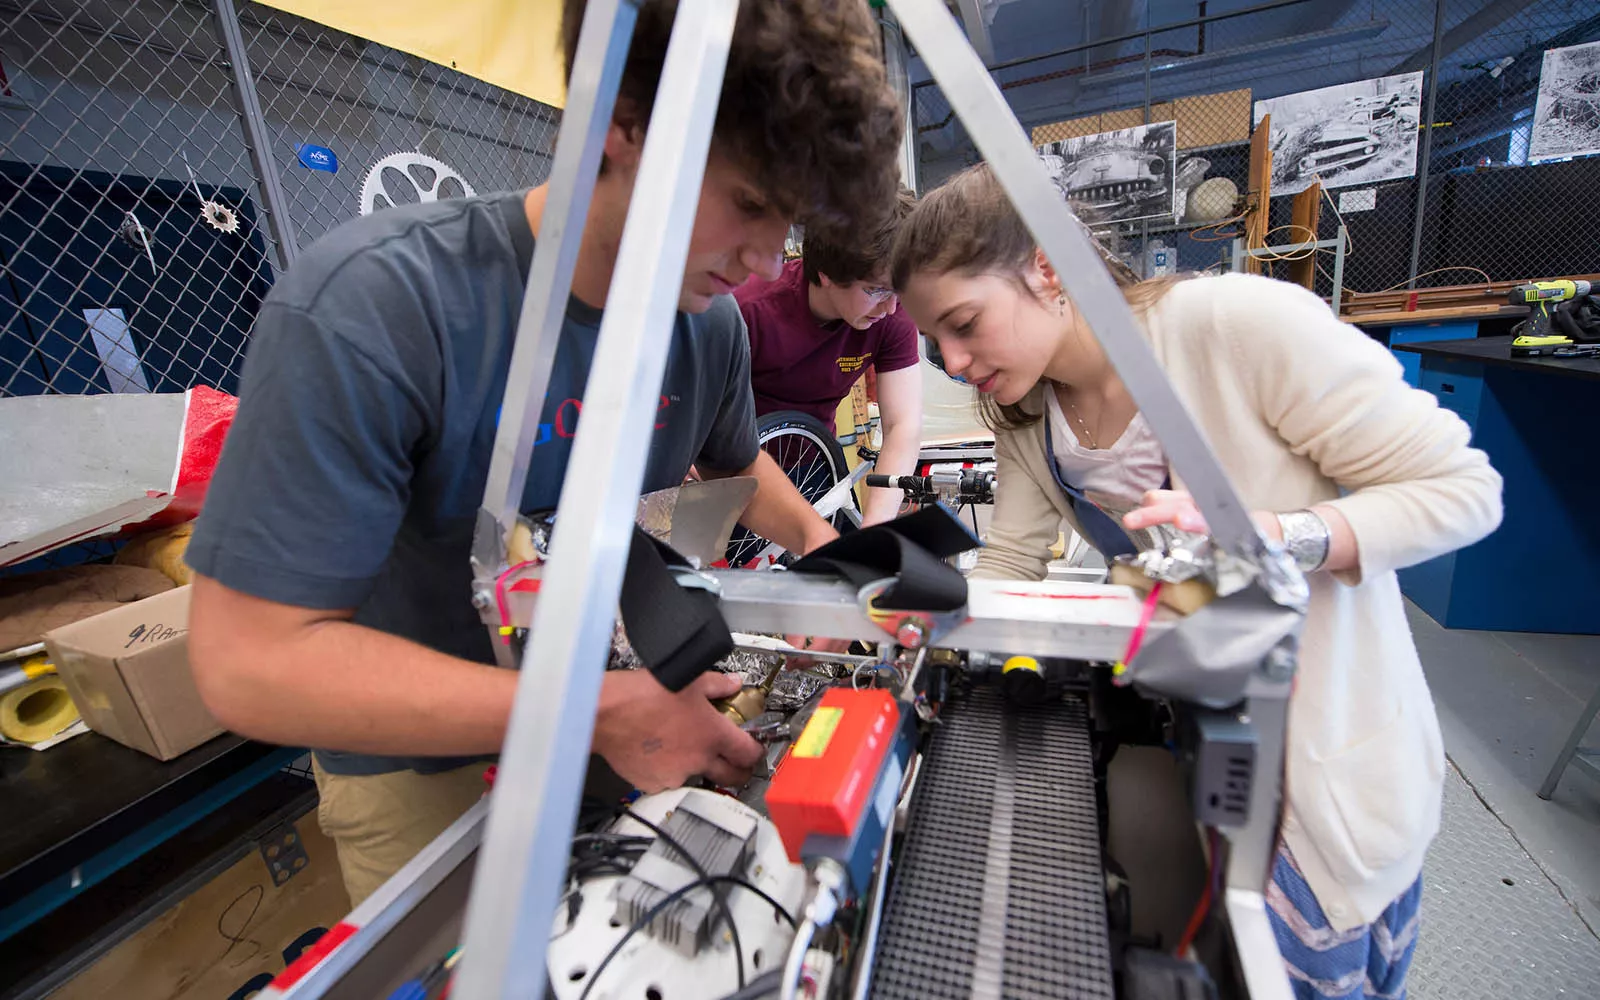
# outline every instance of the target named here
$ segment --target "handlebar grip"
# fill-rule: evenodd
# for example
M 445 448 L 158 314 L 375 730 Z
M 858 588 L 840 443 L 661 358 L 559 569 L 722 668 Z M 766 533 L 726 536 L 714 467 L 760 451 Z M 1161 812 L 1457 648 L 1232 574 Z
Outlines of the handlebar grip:
M 895 477 L 891 477 L 886 475 L 870 474 L 864 478 L 865 485 L 869 487 L 878 488 L 893 488 L 894 485 L 892 481 Z

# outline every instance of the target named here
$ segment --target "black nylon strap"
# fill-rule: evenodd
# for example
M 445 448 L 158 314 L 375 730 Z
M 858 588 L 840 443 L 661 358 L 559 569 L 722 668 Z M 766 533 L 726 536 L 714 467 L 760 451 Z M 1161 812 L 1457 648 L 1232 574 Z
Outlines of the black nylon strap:
M 659 681 L 671 691 L 680 691 L 734 650 L 734 642 L 713 595 L 705 591 L 680 586 L 668 565 L 688 567 L 689 563 L 674 550 L 635 526 L 621 589 L 620 612 L 631 646 Z
M 840 575 L 858 587 L 891 576 L 895 582 L 878 598 L 878 607 L 895 610 L 955 611 L 967 602 L 967 583 L 961 573 L 941 560 L 979 545 L 978 541 L 944 505 L 934 505 L 897 519 L 840 537 L 797 562 L 790 572 Z

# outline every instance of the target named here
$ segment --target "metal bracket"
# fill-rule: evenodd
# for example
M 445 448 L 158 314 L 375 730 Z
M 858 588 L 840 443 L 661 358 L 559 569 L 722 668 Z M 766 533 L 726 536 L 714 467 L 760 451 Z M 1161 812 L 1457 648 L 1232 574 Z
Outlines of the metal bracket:
M 873 623 L 894 639 L 895 643 L 905 649 L 920 650 L 933 644 L 968 619 L 965 606 L 954 611 L 899 610 L 878 608 L 877 600 L 897 582 L 894 578 L 884 578 L 861 587 L 857 595 L 857 602 L 863 614 Z
M 667 566 L 668 571 L 680 587 L 705 591 L 714 597 L 720 599 L 722 595 L 722 587 L 717 579 L 704 573 L 689 567 L 675 566 Z

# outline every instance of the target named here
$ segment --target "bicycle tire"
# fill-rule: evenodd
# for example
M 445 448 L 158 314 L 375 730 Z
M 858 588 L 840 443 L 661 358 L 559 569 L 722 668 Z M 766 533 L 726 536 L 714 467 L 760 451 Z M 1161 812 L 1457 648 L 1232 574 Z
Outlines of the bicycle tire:
M 844 451 L 834 435 L 817 417 L 801 411 L 783 410 L 762 415 L 757 421 L 758 441 L 762 449 L 776 461 L 808 502 L 814 504 L 840 481 L 848 476 L 849 470 Z M 733 568 L 743 566 L 767 547 L 767 541 L 739 526 L 731 537 L 726 559 Z M 835 516 L 835 526 L 845 516 L 841 513 Z

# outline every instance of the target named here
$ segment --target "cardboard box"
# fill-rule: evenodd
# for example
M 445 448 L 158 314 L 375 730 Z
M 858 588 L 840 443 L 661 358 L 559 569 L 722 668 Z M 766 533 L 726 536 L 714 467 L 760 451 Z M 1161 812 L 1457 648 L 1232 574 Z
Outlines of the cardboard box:
M 190 588 L 184 586 L 48 632 L 44 637 L 50 656 L 87 725 L 96 732 L 162 760 L 172 759 L 224 731 L 204 706 L 194 683 L 187 656 L 187 637 Z
M 50 995 L 52 1000 L 225 1000 L 254 996 L 325 931 L 336 926 L 351 909 L 337 861 L 335 844 L 322 834 L 313 815 L 303 816 L 294 825 L 309 863 L 285 882 L 276 882 L 258 850 L 249 853 L 98 958 Z

